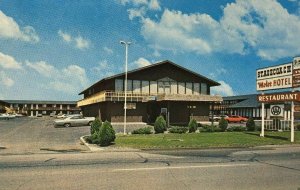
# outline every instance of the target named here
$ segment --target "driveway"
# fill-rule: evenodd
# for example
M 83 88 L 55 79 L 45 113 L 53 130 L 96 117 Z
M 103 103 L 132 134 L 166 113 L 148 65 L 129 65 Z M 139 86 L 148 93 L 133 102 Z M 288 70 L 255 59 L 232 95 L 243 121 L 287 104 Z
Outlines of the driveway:
M 52 123 L 53 123 L 53 118 L 47 117 L 38 118 L 34 117 L 26 117 L 22 118 L 18 118 L 10 120 L 0 120 L 0 154 L 26 154 L 47 152 L 51 151 L 66 152 L 75 152 L 86 151 L 89 149 L 81 144 L 79 140 L 80 136 L 86 135 L 90 133 L 90 129 L 89 126 L 76 127 L 64 128 L 55 128 Z

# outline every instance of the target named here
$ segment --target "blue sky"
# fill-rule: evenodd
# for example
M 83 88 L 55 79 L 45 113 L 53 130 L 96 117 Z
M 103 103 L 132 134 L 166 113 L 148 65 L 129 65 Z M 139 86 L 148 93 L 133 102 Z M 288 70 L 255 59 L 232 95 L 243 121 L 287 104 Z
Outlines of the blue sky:
M 128 60 L 130 69 L 136 68 L 167 59 L 187 68 L 221 83 L 221 86 L 212 89 L 212 94 L 231 95 L 238 95 L 256 92 L 255 73 L 258 68 L 284 63 L 291 62 L 294 56 L 300 55 L 300 0 L 231 0 L 184 0 L 114 0 L 60 1 L 36 0 L 28 1 L 0 0 L 0 99 L 76 100 L 81 99 L 78 93 L 104 77 L 119 73 L 124 71 L 125 48 L 118 42 L 122 40 L 134 42 L 129 48 Z

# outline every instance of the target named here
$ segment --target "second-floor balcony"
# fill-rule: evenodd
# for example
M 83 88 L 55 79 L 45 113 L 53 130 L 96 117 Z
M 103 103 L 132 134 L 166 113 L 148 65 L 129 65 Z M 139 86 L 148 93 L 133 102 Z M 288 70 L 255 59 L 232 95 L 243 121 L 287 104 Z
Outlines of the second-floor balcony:
M 222 97 L 218 95 L 214 95 L 194 94 L 175 94 L 157 93 L 153 94 L 147 93 L 143 93 L 131 92 L 131 91 L 126 93 L 128 103 L 129 102 L 138 102 L 159 101 L 192 101 L 213 102 L 220 102 L 222 101 Z M 77 104 L 78 107 L 107 101 L 125 101 L 125 92 L 119 91 L 121 92 L 109 91 L 103 91 L 97 93 L 93 95 L 78 101 Z

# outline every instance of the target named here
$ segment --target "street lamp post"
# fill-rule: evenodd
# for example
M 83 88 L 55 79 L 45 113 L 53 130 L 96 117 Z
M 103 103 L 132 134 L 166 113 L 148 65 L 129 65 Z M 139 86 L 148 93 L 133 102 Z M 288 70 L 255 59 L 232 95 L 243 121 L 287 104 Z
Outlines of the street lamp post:
M 128 46 L 132 43 L 130 42 L 120 41 L 121 44 L 125 45 L 125 76 L 124 87 L 125 95 L 124 99 L 125 97 L 124 104 L 124 135 L 126 135 L 126 124 L 127 108 L 127 73 L 128 57 Z

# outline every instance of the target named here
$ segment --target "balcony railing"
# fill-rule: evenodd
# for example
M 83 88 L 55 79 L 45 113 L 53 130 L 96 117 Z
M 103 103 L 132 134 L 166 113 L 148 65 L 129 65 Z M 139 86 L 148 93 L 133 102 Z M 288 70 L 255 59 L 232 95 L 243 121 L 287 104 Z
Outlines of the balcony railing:
M 127 101 L 130 102 L 139 102 L 158 101 L 162 101 L 166 100 L 173 101 L 195 101 L 216 102 L 220 102 L 222 101 L 222 97 L 218 95 L 208 95 L 198 94 L 200 95 L 192 94 L 174 94 L 156 93 L 157 94 L 142 93 L 130 92 L 132 91 L 126 93 L 127 95 Z M 125 101 L 125 92 L 106 91 L 102 91 L 84 99 L 78 101 L 77 104 L 78 107 L 107 101 Z
M 28 107 L 24 107 L 19 109 L 23 109 L 25 111 L 31 110 L 33 111 L 37 110 L 36 111 L 42 110 L 43 111 L 52 111 L 61 110 L 76 111 L 81 109 L 78 107 L 68 107 L 70 108 L 65 107 L 59 108 L 61 107 L 37 107 L 39 108 L 33 107 L 34 108 Z

